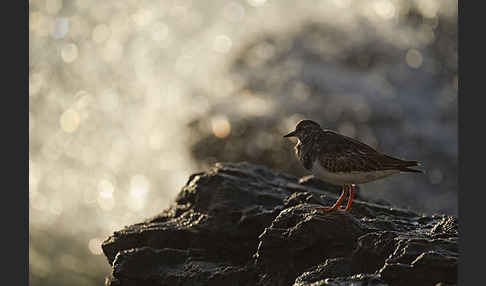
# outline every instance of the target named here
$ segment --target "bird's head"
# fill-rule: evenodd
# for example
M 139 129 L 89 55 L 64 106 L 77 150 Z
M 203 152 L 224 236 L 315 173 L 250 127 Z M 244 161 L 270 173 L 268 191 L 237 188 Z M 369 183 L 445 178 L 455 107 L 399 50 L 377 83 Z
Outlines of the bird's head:
M 297 137 L 300 141 L 304 141 L 306 137 L 322 130 L 319 124 L 311 120 L 302 120 L 297 123 L 297 124 L 294 131 L 291 132 L 284 136 L 285 137 Z

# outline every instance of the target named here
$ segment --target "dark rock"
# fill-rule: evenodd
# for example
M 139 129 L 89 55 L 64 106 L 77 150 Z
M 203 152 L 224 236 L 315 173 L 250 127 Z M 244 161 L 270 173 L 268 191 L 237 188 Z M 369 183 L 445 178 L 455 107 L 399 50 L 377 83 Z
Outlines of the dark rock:
M 356 239 L 364 233 L 361 223 L 351 214 L 340 212 L 322 214 L 313 209 L 319 205 L 302 204 L 282 210 L 272 223 L 260 236 L 260 241 L 256 255 L 256 264 L 267 273 L 271 273 L 272 279 L 268 280 L 266 284 L 271 285 L 286 285 L 306 269 L 320 263 L 328 258 L 345 257 L 349 256 L 355 247 Z
M 394 232 L 384 231 L 375 232 L 369 233 L 360 237 L 357 242 L 357 247 L 353 255 L 353 271 L 356 273 L 374 273 L 383 266 L 383 263 L 394 250 L 396 247 L 394 239 L 398 235 Z
M 122 251 L 118 253 L 113 263 L 113 271 L 112 275 L 117 278 L 111 280 L 111 285 L 248 285 L 254 272 L 249 269 L 252 267 L 235 267 L 222 263 L 214 263 L 200 260 L 202 253 L 196 250 L 162 249 L 155 249 L 147 247 L 141 247 Z
M 397 247 L 390 257 L 385 260 L 385 264 L 379 271 L 384 280 L 388 281 L 394 285 L 434 285 L 440 282 L 444 282 L 448 284 L 455 284 L 457 279 L 457 262 L 458 258 L 457 239 L 435 239 L 403 236 L 397 239 Z
M 369 274 L 358 274 L 353 276 L 331 278 L 323 279 L 316 282 L 310 283 L 306 281 L 297 282 L 292 286 L 323 286 L 321 285 L 330 286 L 346 286 L 350 285 L 357 286 L 387 286 L 391 285 L 381 279 L 379 275 Z
M 297 278 L 294 285 L 304 285 L 323 280 L 330 278 L 343 277 L 351 276 L 352 274 L 351 262 L 349 257 L 340 257 L 336 258 L 332 258 L 328 259 L 324 263 L 312 268 L 312 270 L 305 272 L 298 277 Z
M 423 216 L 409 210 L 404 210 L 367 202 L 357 199 L 349 212 L 322 213 L 314 209 L 319 205 L 331 205 L 336 199 L 340 191 L 334 186 L 315 181 L 301 180 L 291 176 L 274 172 L 264 167 L 246 163 L 232 164 L 217 164 L 206 172 L 192 175 L 179 194 L 171 207 L 154 217 L 116 232 L 103 243 L 103 250 L 113 270 L 107 281 L 107 285 L 299 285 L 416 285 L 455 284 L 457 279 L 458 239 L 457 218 L 448 216 Z

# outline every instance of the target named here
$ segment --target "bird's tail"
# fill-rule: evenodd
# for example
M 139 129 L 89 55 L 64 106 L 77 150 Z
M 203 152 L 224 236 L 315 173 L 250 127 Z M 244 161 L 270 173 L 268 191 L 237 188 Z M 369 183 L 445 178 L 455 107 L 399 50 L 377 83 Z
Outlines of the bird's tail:
M 424 171 L 410 168 L 408 167 L 413 167 L 420 166 L 421 164 L 421 162 L 417 161 L 404 161 L 404 164 L 401 166 L 400 166 L 399 170 L 405 172 L 411 172 L 420 173 L 424 173 Z

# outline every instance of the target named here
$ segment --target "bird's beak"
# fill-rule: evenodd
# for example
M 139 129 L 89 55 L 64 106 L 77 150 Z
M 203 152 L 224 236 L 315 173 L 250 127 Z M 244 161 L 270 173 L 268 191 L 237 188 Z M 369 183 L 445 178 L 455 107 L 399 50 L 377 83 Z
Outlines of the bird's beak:
M 297 132 L 293 131 L 284 136 L 282 137 L 295 137 L 296 135 L 296 133 Z

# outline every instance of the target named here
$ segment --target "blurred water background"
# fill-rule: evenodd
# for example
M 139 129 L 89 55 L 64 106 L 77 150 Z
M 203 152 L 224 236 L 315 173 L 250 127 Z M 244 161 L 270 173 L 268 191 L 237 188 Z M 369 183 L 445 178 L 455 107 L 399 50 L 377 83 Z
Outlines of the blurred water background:
M 360 191 L 363 197 L 430 214 L 437 213 L 457 214 L 457 1 L 443 0 L 406 1 L 390 0 L 353 1 L 349 0 L 295 1 L 248 0 L 234 1 L 157 1 L 31 0 L 29 10 L 29 214 L 30 223 L 29 260 L 31 285 L 101 285 L 110 268 L 99 246 L 113 231 L 156 214 L 169 205 L 191 173 L 202 170 L 216 161 L 250 161 L 299 176 L 308 174 L 294 158 L 291 141 L 282 139 L 282 135 L 292 130 L 299 119 L 310 118 L 329 128 L 357 138 L 389 154 L 423 162 L 426 175 L 400 175 L 361 186 Z

